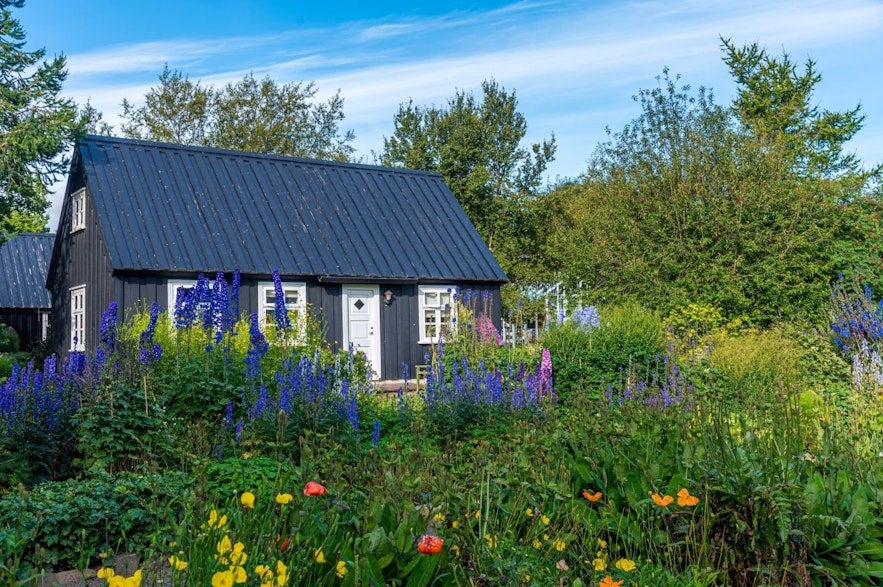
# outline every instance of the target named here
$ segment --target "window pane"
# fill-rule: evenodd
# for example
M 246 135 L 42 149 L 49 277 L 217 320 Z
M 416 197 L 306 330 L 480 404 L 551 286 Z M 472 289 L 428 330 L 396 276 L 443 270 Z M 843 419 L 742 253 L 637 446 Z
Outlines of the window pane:
M 438 292 L 424 292 L 424 304 L 427 306 L 438 306 L 439 295 Z
M 286 306 L 291 306 L 299 304 L 299 294 L 298 290 L 288 289 L 284 291 L 285 297 L 285 302 Z
M 445 292 L 440 294 L 440 305 L 444 306 L 445 305 L 450 305 L 451 301 L 451 294 L 447 292 Z
M 275 302 L 275 294 L 274 289 L 268 287 L 265 291 L 265 303 L 272 306 Z

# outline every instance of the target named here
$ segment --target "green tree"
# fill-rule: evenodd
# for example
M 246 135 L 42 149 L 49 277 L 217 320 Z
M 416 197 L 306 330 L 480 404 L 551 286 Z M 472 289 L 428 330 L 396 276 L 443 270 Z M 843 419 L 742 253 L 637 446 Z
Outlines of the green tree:
M 25 51 L 26 38 L 24 30 L 12 14 L 11 8 L 21 8 L 25 0 L 0 0 L 0 243 L 6 233 L 37 226 L 42 218 L 45 226 L 45 213 L 48 207 L 47 189 L 67 167 L 67 161 L 62 155 L 81 131 L 77 121 L 76 108 L 73 102 L 60 96 L 63 82 L 66 78 L 65 61 L 63 55 L 44 61 L 45 49 Z
M 733 109 L 716 105 L 710 92 L 702 89 L 694 93 L 664 72 L 657 88 L 641 91 L 637 97 L 642 114 L 596 150 L 580 187 L 569 186 L 570 198 L 565 204 L 572 229 L 559 230 L 549 241 L 571 281 L 590 284 L 599 298 L 617 299 L 626 295 L 665 312 L 694 301 L 721 307 L 729 317 L 746 316 L 756 323 L 770 323 L 785 315 L 818 315 L 827 298 L 829 281 L 836 273 L 831 243 L 838 231 L 842 211 L 826 190 L 830 182 L 805 178 L 793 172 L 790 147 L 786 142 L 762 140 L 742 128 Z
M 278 84 L 269 78 L 258 80 L 248 73 L 243 79 L 218 89 L 192 81 L 183 73 L 166 66 L 159 77 L 159 84 L 146 93 L 143 106 L 136 106 L 124 98 L 121 130 L 124 135 L 134 138 L 285 155 L 347 160 L 354 151 L 350 144 L 354 137 L 352 131 L 341 133 L 339 125 L 344 118 L 342 97 L 338 93 L 325 102 L 316 102 L 317 87 L 312 83 L 298 83 Z
M 440 172 L 469 217 L 512 279 L 531 273 L 527 268 L 533 265 L 522 257 L 532 250 L 532 236 L 537 230 L 532 211 L 539 196 L 543 175 L 549 162 L 553 160 L 556 146 L 554 137 L 526 148 L 521 146 L 527 131 L 526 118 L 518 111 L 515 91 L 508 92 L 494 81 L 484 81 L 480 102 L 471 92 L 457 91 L 445 106 L 419 107 L 410 102 L 401 105 L 395 117 L 393 137 L 384 138 L 384 147 L 379 159 L 381 164 Z
M 859 104 L 850 110 L 840 112 L 821 109 L 813 103 L 813 92 L 823 77 L 816 71 L 816 63 L 808 58 L 801 72 L 786 52 L 779 58 L 771 57 L 767 51 L 756 43 L 738 47 L 726 39 L 722 39 L 723 60 L 737 84 L 737 95 L 733 105 L 742 123 L 758 138 L 784 144 L 797 172 L 805 176 L 835 177 L 861 173 L 860 161 L 855 154 L 844 153 L 844 146 L 862 127 L 864 117 Z

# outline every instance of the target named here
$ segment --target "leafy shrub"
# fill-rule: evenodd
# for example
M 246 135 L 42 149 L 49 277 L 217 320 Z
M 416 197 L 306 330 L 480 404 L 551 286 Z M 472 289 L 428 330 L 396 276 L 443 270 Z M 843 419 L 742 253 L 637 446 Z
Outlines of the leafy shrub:
M 20 350 L 20 342 L 18 334 L 13 328 L 0 323 L 0 353 L 14 353 Z
M 170 540 L 176 520 L 180 519 L 189 503 L 193 481 L 182 473 L 171 472 L 160 475 L 124 473 L 118 475 L 96 472 L 84 479 L 42 483 L 29 491 L 9 494 L 0 499 L 0 545 L 14 543 L 17 536 L 27 536 L 28 540 L 18 547 L 22 563 L 21 571 L 82 568 L 97 561 L 101 552 L 141 552 L 155 544 L 161 544 Z
M 633 304 L 604 308 L 600 309 L 600 326 L 590 329 L 580 328 L 569 322 L 550 328 L 543 336 L 541 342 L 552 354 L 559 398 L 566 404 L 587 399 L 598 400 L 607 384 L 619 382 L 630 369 L 636 366 L 635 373 L 642 367 L 650 364 L 665 352 L 664 331 L 658 315 Z

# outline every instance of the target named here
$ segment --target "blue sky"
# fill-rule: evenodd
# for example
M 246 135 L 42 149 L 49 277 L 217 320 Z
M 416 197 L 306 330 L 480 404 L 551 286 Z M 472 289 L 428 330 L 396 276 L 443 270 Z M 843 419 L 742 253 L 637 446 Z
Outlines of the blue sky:
M 49 55 L 65 54 L 69 75 L 64 92 L 80 103 L 88 100 L 116 125 L 123 97 L 138 104 L 166 64 L 205 84 L 222 85 L 251 73 L 281 82 L 315 81 L 323 98 L 339 90 L 345 101 L 343 128 L 355 131 L 357 155 L 368 163 L 393 129 L 393 117 L 400 103 L 413 99 L 417 105 L 443 104 L 456 90 L 478 91 L 483 80 L 492 78 L 516 94 L 528 124 L 529 142 L 556 135 L 559 150 L 547 179 L 578 176 L 608 127 L 616 132 L 640 113 L 632 97 L 640 88 L 651 88 L 665 65 L 692 87 L 711 87 L 719 103 L 730 102 L 735 88 L 721 60 L 720 36 L 740 44 L 758 42 L 777 55 L 785 51 L 799 64 L 812 57 L 823 79 L 814 97 L 821 109 L 842 110 L 861 104 L 866 115 L 865 127 L 849 147 L 869 165 L 883 160 L 883 2 L 866 0 L 810 0 L 783 2 L 757 0 L 507 1 L 434 2 L 338 2 L 197 0 L 30 0 L 14 14 L 24 26 L 30 47 L 45 47 Z M 50 229 L 57 224 L 57 194 L 53 196 Z

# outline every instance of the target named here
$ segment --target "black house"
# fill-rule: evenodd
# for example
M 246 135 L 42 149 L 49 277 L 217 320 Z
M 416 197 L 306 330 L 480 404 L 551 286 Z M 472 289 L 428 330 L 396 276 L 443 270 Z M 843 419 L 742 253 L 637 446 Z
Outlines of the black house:
M 100 316 L 111 300 L 128 309 L 143 300 L 172 308 L 178 286 L 191 286 L 200 272 L 210 278 L 220 271 L 241 271 L 240 308 L 264 314 L 273 300 L 271 272 L 279 269 L 290 308 L 309 307 L 320 310 L 331 345 L 364 350 L 379 378 L 398 378 L 403 364 L 423 364 L 426 350 L 449 316 L 450 292 L 456 288 L 491 291 L 494 323 L 500 325 L 500 287 L 507 278 L 439 174 L 433 173 L 87 135 L 75 149 L 47 280 L 52 299 L 53 347 L 57 351 L 95 347 Z
M 50 301 L 49 292 L 46 288 L 46 277 L 50 261 L 55 234 L 43 234 L 24 233 L 14 236 L 0 247 L 0 322 L 13 328 L 17 333 L 23 350 L 29 350 L 47 336 L 49 323 Z

